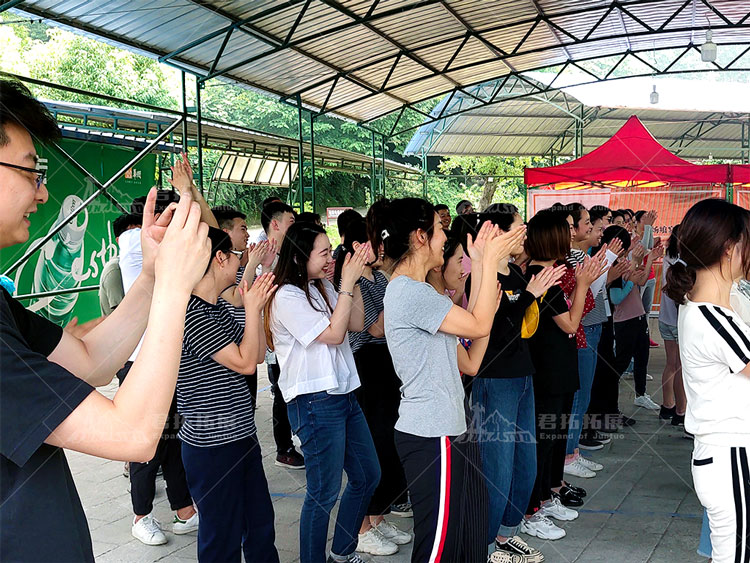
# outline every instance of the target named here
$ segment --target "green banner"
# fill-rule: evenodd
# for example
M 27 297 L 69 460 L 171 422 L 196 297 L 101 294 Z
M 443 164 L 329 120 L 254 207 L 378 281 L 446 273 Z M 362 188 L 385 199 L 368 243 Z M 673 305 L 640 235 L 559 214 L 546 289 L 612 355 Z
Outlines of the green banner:
M 100 195 L 59 232 L 48 241 L 21 266 L 9 275 L 16 285 L 16 296 L 97 286 L 104 264 L 119 253 L 110 224 L 122 213 L 107 197 Z M 4 272 L 38 240 L 44 237 L 67 216 L 97 190 L 93 182 L 73 166 L 54 148 L 38 147 L 39 157 L 47 159 L 49 200 L 31 216 L 30 237 L 28 243 L 0 250 L 0 272 Z M 59 145 L 101 183 L 105 182 L 124 166 L 136 153 L 131 149 L 65 138 Z M 22 300 L 25 306 L 61 325 L 65 324 L 76 315 L 81 323 L 101 315 L 97 290 L 91 290 L 54 296 Z M 151 153 L 126 172 L 108 191 L 126 209 L 135 197 L 145 195 L 155 182 L 156 172 L 156 156 Z

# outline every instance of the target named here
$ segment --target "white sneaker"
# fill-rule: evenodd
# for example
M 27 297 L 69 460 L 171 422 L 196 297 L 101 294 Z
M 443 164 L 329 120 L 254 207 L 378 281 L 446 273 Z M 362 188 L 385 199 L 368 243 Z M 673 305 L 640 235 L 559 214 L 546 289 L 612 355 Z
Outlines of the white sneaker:
M 521 532 L 545 540 L 556 540 L 565 537 L 566 531 L 556 525 L 539 510 L 530 518 L 522 520 L 520 528 Z
M 649 381 L 653 381 L 654 379 L 654 377 L 652 375 L 648 374 L 646 374 L 646 380 Z
M 596 476 L 596 473 L 590 469 L 580 462 L 580 458 L 576 458 L 573 462 L 564 464 L 564 474 L 584 478 L 592 478 Z
M 376 531 L 380 533 L 384 538 L 397 545 L 404 545 L 410 543 L 412 540 L 412 535 L 409 533 L 399 529 L 393 524 L 384 520 L 375 527 Z
M 198 530 L 199 526 L 199 516 L 197 512 L 187 520 L 181 520 L 176 514 L 173 522 L 173 533 L 180 535 L 187 534 Z
M 527 563 L 525 557 L 520 555 L 511 553 L 504 551 L 497 551 L 492 552 L 488 558 L 486 563 Z
M 648 394 L 645 394 L 641 396 L 637 396 L 634 400 L 634 405 L 651 410 L 660 410 L 660 406 L 652 400 Z
M 578 512 L 570 508 L 563 506 L 558 497 L 553 497 L 553 498 L 543 503 L 541 509 L 540 509 L 544 516 L 563 521 L 570 521 L 575 520 L 578 516 Z
M 160 523 L 150 514 L 135 522 L 135 516 L 131 532 L 134 537 L 143 543 L 152 546 L 167 544 L 167 539 L 162 531 Z
M 358 535 L 358 544 L 356 550 L 357 552 L 368 553 L 372 555 L 386 556 L 395 554 L 399 549 L 397 545 L 384 537 L 374 528 L 370 528 L 366 533 Z
M 587 459 L 579 455 L 577 461 L 586 468 L 592 471 L 600 471 L 604 469 L 603 465 L 594 461 Z

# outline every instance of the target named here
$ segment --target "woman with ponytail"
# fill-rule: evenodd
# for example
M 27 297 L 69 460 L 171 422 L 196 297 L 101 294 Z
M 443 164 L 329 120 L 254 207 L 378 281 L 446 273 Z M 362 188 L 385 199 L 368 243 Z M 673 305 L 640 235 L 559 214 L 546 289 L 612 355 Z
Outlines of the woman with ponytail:
M 679 305 L 678 324 L 683 380 L 687 397 L 685 428 L 695 437 L 692 459 L 692 473 L 697 496 L 707 511 L 711 533 L 712 557 L 715 563 L 746 561 L 750 556 L 750 528 L 746 519 L 750 506 L 750 472 L 748 458 L 750 447 L 750 330 L 731 306 L 730 297 L 733 281 L 750 276 L 750 212 L 721 199 L 706 199 L 694 205 L 681 222 L 678 245 L 679 257 L 667 272 L 665 292 Z
M 361 295 L 356 283 L 362 274 L 370 252 L 369 244 L 365 243 L 345 259 L 341 268 L 339 288 L 335 288 L 325 277 L 332 264 L 331 246 L 323 228 L 311 223 L 298 223 L 290 227 L 283 242 L 274 274 L 279 288 L 266 310 L 266 334 L 269 345 L 275 349 L 282 370 L 278 383 L 286 403 L 292 431 L 300 438 L 305 461 L 307 488 L 300 519 L 300 562 L 319 563 L 326 560 L 325 554 L 330 513 L 339 497 L 342 472 L 346 470 L 348 481 L 341 498 L 329 560 L 338 563 L 362 563 L 355 551 L 358 541 L 358 532 L 371 496 L 380 479 L 380 470 L 374 445 L 365 419 L 354 394 L 360 383 L 346 331 L 362 331 L 364 323 Z
M 507 255 L 524 236 L 524 226 L 500 235 L 497 228 L 488 223 L 467 244 L 473 263 L 476 302 L 468 311 L 460 308 L 425 282 L 428 271 L 443 264 L 443 249 L 446 239 L 439 217 L 430 203 L 416 198 L 406 198 L 381 204 L 373 215 L 372 231 L 382 243 L 384 254 L 394 262 L 395 268 L 385 296 L 385 334 L 397 373 L 402 383 L 402 396 L 396 428 L 396 444 L 406 475 L 414 513 L 414 535 L 412 562 L 486 560 L 486 546 L 481 533 L 476 546 L 465 546 L 462 527 L 471 522 L 471 503 L 464 501 L 464 445 L 459 438 L 467 429 L 464 406 L 464 392 L 458 368 L 456 336 L 473 339 L 487 336 L 491 328 L 497 301 L 496 267 L 500 258 Z M 470 554 L 482 553 L 481 558 Z
M 394 442 L 394 427 L 397 419 L 400 400 L 400 384 L 385 340 L 383 302 L 389 278 L 375 268 L 383 265 L 370 250 L 364 270 L 357 283 L 362 299 L 364 314 L 364 323 L 362 331 L 349 331 L 348 336 L 361 384 L 355 393 L 372 435 L 381 469 L 381 479 L 371 499 L 359 533 L 357 551 L 377 555 L 391 555 L 398 551 L 398 546 L 408 544 L 412 539 L 411 535 L 385 520 L 384 516 L 394 511 L 401 515 L 409 514 L 410 508 L 405 475 Z M 345 230 L 344 241 L 337 256 L 334 272 L 334 285 L 339 287 L 343 266 L 347 258 L 368 242 L 366 223 L 363 219 L 350 222 Z

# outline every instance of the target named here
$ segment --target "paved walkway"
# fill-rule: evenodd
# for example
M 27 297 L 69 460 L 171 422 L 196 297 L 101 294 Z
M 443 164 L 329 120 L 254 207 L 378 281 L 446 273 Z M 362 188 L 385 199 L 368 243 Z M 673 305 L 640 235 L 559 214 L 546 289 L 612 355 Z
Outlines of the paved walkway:
M 639 423 L 615 437 L 605 449 L 588 456 L 606 466 L 595 479 L 574 481 L 588 490 L 589 495 L 578 520 L 563 524 L 568 536 L 555 542 L 544 542 L 529 537 L 529 543 L 542 549 L 548 563 L 586 562 L 629 563 L 634 562 L 686 563 L 706 561 L 696 555 L 702 510 L 693 491 L 689 465 L 692 442 L 683 438 L 682 430 L 659 423 L 655 411 L 636 410 L 632 403 L 632 379 L 621 384 L 621 409 L 628 414 L 633 413 Z M 67 453 L 92 532 L 95 554 L 99 562 L 196 561 L 196 535 L 177 536 L 168 532 L 168 544 L 157 547 L 145 546 L 130 536 L 132 515 L 127 479 L 122 476 L 123 464 L 74 453 Z M 257 415 L 260 441 L 264 449 L 264 465 L 275 507 L 277 544 L 282 563 L 297 561 L 299 515 L 304 492 L 304 472 L 277 468 L 273 463 L 275 455 L 271 430 L 271 403 L 264 366 L 261 366 L 259 407 Z M 159 477 L 154 513 L 162 523 L 171 522 L 172 516 L 166 499 L 163 481 Z M 664 358 L 663 349 L 653 350 L 650 371 L 656 378 L 647 386 L 658 402 L 658 389 Z M 375 562 L 402 563 L 409 561 L 409 545 L 392 557 L 371 558 Z M 411 519 L 392 518 L 395 523 L 407 529 L 411 529 Z M 115 383 L 102 390 L 111 396 L 117 388 Z

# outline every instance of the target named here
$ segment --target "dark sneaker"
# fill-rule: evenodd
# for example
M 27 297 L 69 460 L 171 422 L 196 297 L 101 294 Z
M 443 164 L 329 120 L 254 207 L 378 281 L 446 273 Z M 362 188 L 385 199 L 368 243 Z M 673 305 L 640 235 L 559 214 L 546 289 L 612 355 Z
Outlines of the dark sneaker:
M 679 415 L 675 413 L 676 414 L 672 417 L 671 424 L 673 426 L 684 426 L 685 419 L 685 415 Z
M 589 438 L 581 437 L 578 444 L 580 449 L 585 450 L 593 451 L 603 449 L 604 445 L 601 441 Z
M 522 539 L 518 536 L 513 536 L 504 543 L 495 542 L 495 553 L 502 552 L 512 555 L 521 555 L 523 563 L 542 563 L 545 559 L 543 554 L 537 549 L 530 546 Z
M 410 518 L 413 517 L 412 505 L 409 501 L 405 503 L 391 505 L 390 515 L 406 518 Z
M 345 559 L 346 563 L 366 563 L 364 559 L 355 552 L 348 556 L 346 560 Z M 332 556 L 328 556 L 327 563 L 339 563 Z
M 587 492 L 583 487 L 574 486 L 567 482 L 563 481 L 564 485 L 561 490 L 566 489 L 566 488 L 573 492 L 576 495 L 582 498 L 587 497 Z
M 660 420 L 671 420 L 676 413 L 676 406 L 670 408 L 664 407 L 666 406 L 661 405 L 659 415 Z
M 559 493 L 552 492 L 552 498 L 559 498 L 560 502 L 566 507 L 579 507 L 583 505 L 583 499 L 579 496 L 574 493 L 569 487 L 562 487 Z
M 623 427 L 627 427 L 635 425 L 637 421 L 634 419 L 623 415 L 621 418 L 621 424 Z
M 605 445 L 610 443 L 612 441 L 611 437 L 606 434 L 598 432 L 594 432 L 593 439 Z
M 297 452 L 293 447 L 286 452 L 277 454 L 275 462 L 276 466 L 284 467 L 288 469 L 294 469 L 299 470 L 305 468 L 304 459 L 302 455 Z

